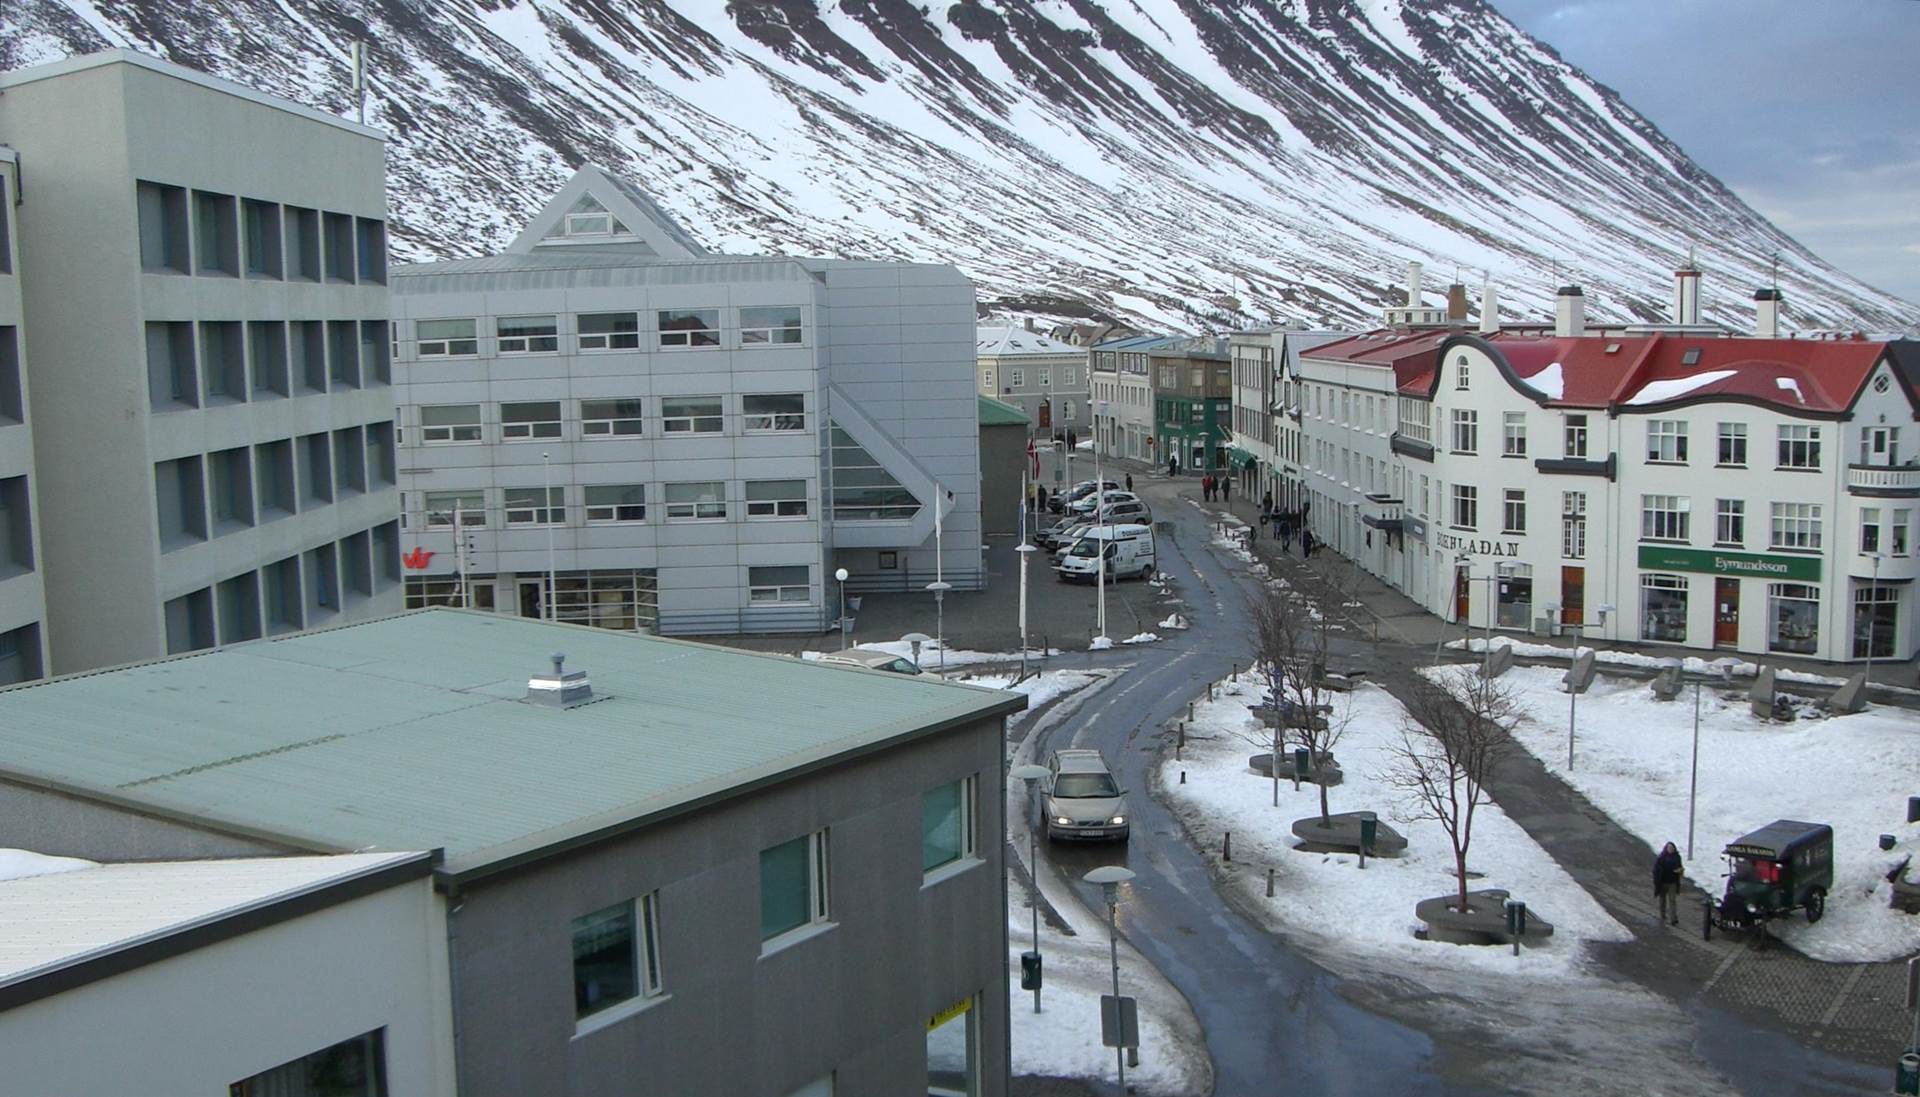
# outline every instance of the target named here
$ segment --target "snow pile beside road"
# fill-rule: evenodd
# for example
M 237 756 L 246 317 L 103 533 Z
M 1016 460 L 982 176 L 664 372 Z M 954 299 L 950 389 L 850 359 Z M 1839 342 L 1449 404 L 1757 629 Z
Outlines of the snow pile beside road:
M 1093 638 L 1089 646 L 1089 651 L 1102 651 L 1111 649 L 1114 645 L 1112 638 L 1105 636 L 1099 636 Z
M 1730 667 L 1732 676 L 1751 678 L 1758 674 L 1758 664 L 1732 657 L 1705 659 L 1695 656 L 1681 658 L 1683 670 L 1690 674 L 1719 675 L 1723 666 Z M 1514 640 L 1508 637 L 1495 637 L 1492 642 L 1495 648 L 1510 647 L 1515 657 L 1571 660 L 1573 648 Z M 1665 662 L 1665 657 L 1612 649 L 1600 649 L 1595 651 L 1595 660 L 1599 665 L 1659 669 Z M 1845 683 L 1846 678 L 1775 667 L 1778 681 L 1814 685 L 1839 686 Z M 1456 640 L 1445 643 L 1446 648 L 1479 654 L 1486 650 L 1487 640 L 1477 637 L 1470 640 Z M 1873 689 L 1904 693 L 1920 692 L 1904 687 L 1875 682 Z
M 11 848 L 0 848 L 0 881 L 88 869 L 99 867 L 97 862 L 76 858 L 46 855 L 27 850 Z
M 1019 662 L 1022 657 L 1021 652 L 985 652 L 946 648 L 944 662 L 949 667 L 983 663 Z M 909 659 L 914 659 L 913 644 L 903 640 L 863 643 L 855 645 L 858 650 L 877 651 Z M 943 644 L 936 639 L 921 643 L 918 663 L 925 670 L 939 665 Z M 1031 649 L 1026 653 L 1029 658 L 1042 657 L 1061 654 L 1061 649 L 1051 648 L 1045 650 Z M 798 657 L 804 660 L 814 661 L 829 653 L 818 651 L 802 651 Z
M 1161 639 L 1159 635 L 1153 632 L 1140 632 L 1120 642 L 1127 644 L 1139 644 L 1156 642 Z
M 1721 847 L 1743 834 L 1779 818 L 1825 823 L 1834 828 L 1835 881 L 1821 922 L 1809 926 L 1799 914 L 1772 924 L 1779 936 L 1813 959 L 1838 962 L 1885 961 L 1920 951 L 1920 918 L 1890 909 L 1886 871 L 1920 844 L 1920 824 L 1905 824 L 1905 779 L 1920 772 L 1920 741 L 1913 712 L 1878 706 L 1864 713 L 1775 724 L 1753 716 L 1743 693 L 1702 688 L 1695 850 L 1688 875 L 1717 899 L 1723 890 Z M 1685 849 L 1693 722 L 1692 697 L 1655 703 L 1646 682 L 1600 675 L 1578 702 L 1575 770 L 1565 771 L 1569 705 L 1558 668 L 1516 667 L 1502 676 L 1528 715 L 1516 734 L 1521 743 L 1621 825 L 1655 848 L 1670 840 Z M 1876 840 L 1883 832 L 1897 836 L 1894 851 L 1879 851 Z M 1432 673 L 1473 673 L 1468 668 L 1442 668 Z
M 969 684 L 1026 694 L 1028 698 L 1028 709 L 1014 718 L 1019 719 L 1041 707 L 1100 679 L 1102 675 L 1087 672 L 1062 670 L 1045 672 L 1015 683 L 1012 677 L 1001 675 L 975 677 L 965 680 Z
M 1173 613 L 1165 620 L 1158 622 L 1156 627 L 1171 630 L 1184 630 L 1190 628 L 1189 622 L 1178 613 Z
M 1454 891 L 1452 849 L 1441 826 L 1429 820 L 1407 821 L 1402 795 L 1381 779 L 1391 766 L 1387 751 L 1398 739 L 1403 709 L 1384 689 L 1366 684 L 1336 698 L 1330 719 L 1347 727 L 1334 751 L 1346 778 L 1329 792 L 1331 811 L 1373 810 L 1408 838 L 1408 851 L 1398 858 L 1370 858 L 1362 871 L 1352 855 L 1326 855 L 1296 851 L 1291 824 L 1318 811 L 1318 789 L 1280 782 L 1280 807 L 1272 806 L 1273 784 L 1248 768 L 1248 756 L 1260 750 L 1261 722 L 1248 710 L 1262 689 L 1251 679 L 1217 686 L 1217 701 L 1197 701 L 1183 760 L 1163 759 L 1157 786 L 1202 845 L 1217 858 L 1225 831 L 1232 831 L 1234 860 L 1225 870 L 1238 901 L 1273 929 L 1333 955 L 1358 953 L 1440 969 L 1476 968 L 1562 979 L 1583 965 L 1583 941 L 1623 941 L 1630 936 L 1495 804 L 1482 804 L 1476 812 L 1468 868 L 1484 875 L 1471 886 L 1506 888 L 1555 926 L 1553 938 L 1514 957 L 1506 948 L 1456 946 L 1416 940 L 1415 902 Z M 1275 898 L 1265 897 L 1266 868 L 1277 870 Z

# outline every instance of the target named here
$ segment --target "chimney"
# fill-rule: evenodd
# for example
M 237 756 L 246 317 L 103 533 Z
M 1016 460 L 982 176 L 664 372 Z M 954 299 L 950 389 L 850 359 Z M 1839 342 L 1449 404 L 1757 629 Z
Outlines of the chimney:
M 555 653 L 550 656 L 553 666 L 552 675 L 535 675 L 529 679 L 524 701 L 530 704 L 561 709 L 569 709 L 590 703 L 594 698 L 587 674 L 583 671 L 568 672 L 563 669 L 564 653 Z
M 1493 334 L 1500 330 L 1497 295 L 1491 281 L 1487 280 L 1483 284 L 1479 331 L 1484 334 Z
M 1030 316 L 1025 318 L 1024 327 L 1027 332 L 1035 332 L 1035 320 Z
M 1469 306 L 1467 290 L 1464 284 L 1456 282 L 1449 286 L 1447 293 L 1447 302 L 1446 317 L 1449 322 L 1464 322 L 1469 316 Z
M 1685 326 L 1697 325 L 1699 321 L 1699 288 L 1700 272 L 1694 265 L 1691 249 L 1687 263 L 1675 273 L 1674 301 L 1673 310 L 1675 324 Z
M 1417 261 L 1413 261 L 1408 263 L 1407 293 L 1406 308 L 1416 308 L 1420 306 L 1422 287 L 1423 264 Z
M 1782 296 L 1778 289 L 1767 288 L 1755 291 L 1754 298 L 1756 310 L 1755 333 L 1756 337 L 1766 339 L 1774 339 L 1779 337 L 1779 312 Z
M 1584 335 L 1585 328 L 1584 315 L 1584 297 L 1582 289 L 1577 284 L 1560 287 L 1556 296 L 1555 336 L 1561 338 L 1576 338 Z

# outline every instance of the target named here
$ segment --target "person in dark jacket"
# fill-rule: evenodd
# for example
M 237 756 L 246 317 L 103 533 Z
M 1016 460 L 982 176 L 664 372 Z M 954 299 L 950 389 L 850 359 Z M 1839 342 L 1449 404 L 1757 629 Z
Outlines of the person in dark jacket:
M 1128 492 L 1132 492 L 1134 488 L 1133 478 L 1129 472 L 1125 477 L 1125 488 Z
M 1270 514 L 1274 511 L 1274 499 L 1272 491 L 1268 490 L 1263 495 L 1261 505 L 1261 509 L 1263 513 Z
M 1653 867 L 1654 892 L 1658 900 L 1661 921 L 1674 925 L 1679 925 L 1679 893 L 1683 867 L 1682 859 L 1674 843 L 1667 842 L 1656 858 Z
M 1048 508 L 1048 493 L 1044 485 L 1037 485 L 1036 500 L 1036 511 L 1045 512 Z

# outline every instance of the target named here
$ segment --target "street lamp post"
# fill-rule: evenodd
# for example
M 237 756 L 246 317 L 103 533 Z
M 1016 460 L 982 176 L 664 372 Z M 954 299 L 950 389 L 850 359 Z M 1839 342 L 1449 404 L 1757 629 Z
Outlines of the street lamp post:
M 541 510 L 547 535 L 546 586 L 546 619 L 557 620 L 557 607 L 554 603 L 556 595 L 554 540 L 554 517 L 551 496 L 550 453 L 543 451 L 543 497 L 541 501 Z M 561 513 L 564 519 L 564 506 Z
M 1877 551 L 1871 553 L 1872 571 L 1871 597 L 1867 622 L 1865 678 L 1863 683 L 1862 700 L 1869 701 L 1874 659 L 1874 647 L 1878 610 L 1878 573 L 1881 561 L 1881 554 Z
M 1577 720 L 1577 700 L 1579 693 L 1569 680 L 1568 687 L 1570 701 L 1568 755 L 1568 771 L 1572 771 L 1574 767 L 1574 739 Z M 1576 644 L 1573 659 L 1577 660 L 1587 624 L 1584 620 L 1572 626 L 1576 631 Z M 1607 617 L 1614 607 L 1610 604 L 1603 604 L 1595 608 L 1599 619 L 1598 626 L 1604 629 Z M 1550 603 L 1548 607 L 1551 612 L 1559 607 Z M 1569 671 L 1570 677 L 1572 673 L 1573 660 L 1570 660 Z
M 849 627 L 850 623 L 846 610 L 846 591 L 845 586 L 850 574 L 846 568 L 842 567 L 835 570 L 835 578 L 839 586 L 839 598 L 840 604 L 839 623 L 842 639 L 842 651 L 846 650 L 849 645 Z
M 1083 878 L 1086 882 L 1100 885 L 1108 912 L 1113 992 L 1117 1022 L 1119 1018 L 1119 977 L 1117 955 L 1117 906 L 1119 886 L 1135 878 L 1135 872 L 1120 866 L 1102 866 L 1089 871 Z M 1119 1095 L 1125 1097 L 1127 1091 L 1125 1076 L 1125 1048 L 1115 1047 Z
M 1038 871 L 1037 852 L 1037 833 L 1040 826 L 1044 825 L 1044 819 L 1029 819 L 1029 886 L 1032 915 L 1032 930 L 1033 952 L 1037 960 L 1040 955 L 1038 932 L 1039 920 L 1037 875 Z M 1022 781 L 1026 784 L 1030 806 L 1036 802 L 1034 795 L 1037 783 L 1049 777 L 1051 772 L 1045 767 L 1033 764 L 1025 764 L 1012 768 L 1009 776 Z M 1034 1013 L 1041 1013 L 1041 988 L 1037 983 L 1034 989 Z
M 915 665 L 919 666 L 920 653 L 922 645 L 932 639 L 925 634 L 917 632 L 911 632 L 901 637 L 902 641 L 906 642 L 910 645 L 911 657 Z
M 1019 623 L 1021 650 L 1021 674 L 1024 679 L 1027 669 L 1028 633 L 1028 565 L 1030 556 L 1037 550 L 1035 546 L 1024 542 L 1016 548 L 1020 562 L 1020 584 Z
M 1096 538 L 1099 551 L 1096 570 L 1097 582 L 1097 612 L 1096 616 L 1097 636 L 1103 637 L 1107 636 L 1107 624 L 1105 590 L 1105 575 L 1107 568 L 1105 552 L 1108 542 L 1105 538 Z M 1101 448 L 1096 440 L 1095 450 L 1096 464 L 1095 487 L 1093 494 L 1095 500 L 1094 515 L 1098 520 L 1103 505 L 1105 490 L 1101 459 Z M 1107 401 L 1098 401 L 1097 411 L 1103 415 L 1107 409 Z

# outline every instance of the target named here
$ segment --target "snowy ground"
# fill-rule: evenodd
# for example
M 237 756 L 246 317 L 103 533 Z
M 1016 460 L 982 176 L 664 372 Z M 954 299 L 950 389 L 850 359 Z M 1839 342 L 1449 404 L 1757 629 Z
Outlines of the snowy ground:
M 1718 674 L 1724 665 L 1734 677 L 1754 678 L 1760 669 L 1758 664 L 1733 657 L 1704 658 L 1688 656 L 1681 659 L 1683 669 L 1689 674 Z M 1521 641 L 1498 635 L 1492 642 L 1494 647 L 1510 647 L 1517 657 L 1571 660 L 1572 650 L 1565 647 Z M 1643 653 L 1610 649 L 1597 649 L 1594 655 L 1598 665 L 1657 669 L 1665 663 L 1665 658 Z M 1823 675 L 1776 667 L 1776 679 L 1782 682 L 1839 687 L 1847 681 L 1847 677 Z M 1486 650 L 1487 642 L 1482 636 L 1467 640 L 1452 640 L 1444 645 L 1450 649 L 1480 653 Z M 1920 691 L 1875 681 L 1873 689 L 1912 694 Z
M 10 848 L 0 848 L 0 881 L 4 881 L 48 874 L 74 871 L 99 867 L 97 862 L 83 859 L 45 855 L 26 850 Z
M 947 668 L 985 663 L 1019 662 L 1022 657 L 1020 652 L 984 652 L 946 648 L 944 662 Z M 856 649 L 882 652 L 909 659 L 914 659 L 913 644 L 903 641 L 870 642 L 854 645 Z M 918 663 L 923 669 L 932 671 L 941 664 L 942 643 L 936 639 L 921 643 Z M 1032 658 L 1061 654 L 1061 648 L 1044 649 L 1029 649 L 1027 657 Z M 803 660 L 817 660 L 828 652 L 818 651 L 802 651 L 799 656 Z
M 1885 872 L 1920 844 L 1920 824 L 1904 823 L 1907 788 L 1901 782 L 1920 772 L 1920 720 L 1911 711 L 1877 706 L 1861 714 L 1772 723 L 1753 717 L 1743 691 L 1703 688 L 1695 847 L 1688 875 L 1717 896 L 1722 889 L 1720 849 L 1728 842 L 1779 817 L 1826 823 L 1835 829 L 1835 881 L 1822 922 L 1813 926 L 1797 916 L 1774 924 L 1780 937 L 1814 959 L 1849 962 L 1894 959 L 1920 950 L 1920 918 L 1890 909 Z M 1518 740 L 1614 819 L 1656 848 L 1669 839 L 1685 847 L 1693 713 L 1690 691 L 1674 702 L 1655 702 L 1646 682 L 1601 674 L 1577 703 L 1575 771 L 1565 774 L 1569 702 L 1560 685 L 1564 672 L 1554 668 L 1514 667 L 1499 680 L 1510 685 L 1530 718 L 1518 729 Z M 1876 847 L 1879 834 L 1894 834 L 1899 843 L 1888 853 Z M 1443 667 L 1428 674 L 1473 674 L 1473 667 Z
M 1233 831 L 1234 867 L 1229 885 L 1273 929 L 1293 939 L 1317 938 L 1320 946 L 1428 967 L 1493 969 L 1559 979 L 1583 967 L 1583 941 L 1631 938 L 1555 862 L 1493 804 L 1482 804 L 1475 816 L 1468 870 L 1484 875 L 1470 886 L 1506 888 L 1555 926 L 1554 937 L 1515 958 L 1508 949 L 1458 946 L 1417 940 L 1414 903 L 1454 890 L 1451 848 L 1442 827 L 1429 820 L 1408 821 L 1401 795 L 1381 779 L 1389 767 L 1388 746 L 1397 741 L 1403 709 L 1384 689 L 1366 685 L 1338 698 L 1332 720 L 1348 722 L 1334 752 L 1344 771 L 1344 782 L 1330 789 L 1331 811 L 1375 810 L 1409 840 L 1401 857 L 1370 859 L 1363 871 L 1354 857 L 1296 851 L 1290 824 L 1319 810 L 1317 787 L 1280 781 L 1280 807 L 1272 806 L 1273 783 L 1250 770 L 1248 756 L 1259 752 L 1260 721 L 1247 710 L 1261 689 L 1245 676 L 1238 684 L 1222 684 L 1215 701 L 1198 701 L 1183 760 L 1163 760 L 1158 786 L 1205 848 L 1219 850 L 1223 830 Z M 1265 895 L 1265 870 L 1276 869 L 1276 897 Z
M 1100 673 L 1064 670 L 1043 672 L 1016 683 L 1013 675 L 985 674 L 963 678 L 966 683 L 979 686 L 1022 693 L 1028 696 L 1028 709 L 1016 716 L 1015 720 L 1024 720 L 1028 714 L 1063 696 L 1067 695 L 1103 678 Z

